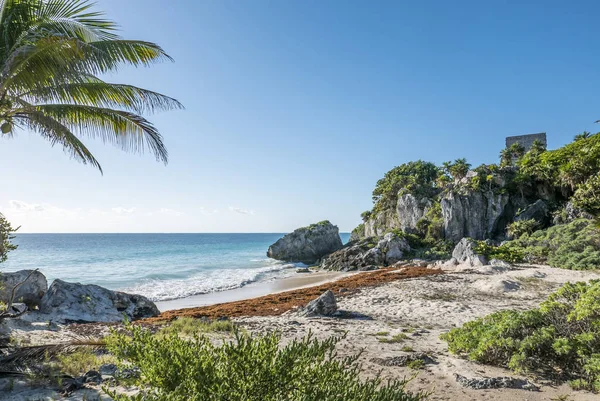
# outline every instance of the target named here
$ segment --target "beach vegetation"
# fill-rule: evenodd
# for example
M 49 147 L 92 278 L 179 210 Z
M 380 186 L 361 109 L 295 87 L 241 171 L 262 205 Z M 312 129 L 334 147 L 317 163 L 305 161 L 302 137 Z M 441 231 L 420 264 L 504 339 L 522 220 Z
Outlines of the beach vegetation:
M 54 145 L 62 147 L 72 158 L 101 170 L 100 164 L 83 142 L 83 138 L 99 139 L 130 152 L 150 151 L 158 161 L 167 162 L 168 153 L 160 133 L 142 114 L 183 108 L 178 101 L 162 94 L 131 85 L 108 83 L 103 77 L 126 65 L 140 67 L 172 59 L 159 45 L 145 41 L 124 39 L 117 34 L 117 24 L 105 18 L 104 13 L 93 9 L 94 3 L 87 0 L 12 0 L 0 2 L 0 68 L 2 72 L 0 79 L 0 128 L 3 136 L 13 136 L 20 130 L 26 129 L 37 133 Z
M 506 230 L 509 237 L 514 238 L 518 238 L 525 234 L 530 234 L 540 228 L 540 223 L 534 219 L 529 219 L 527 220 L 521 220 L 512 222 L 508 225 Z
M 127 332 L 115 332 L 108 338 L 108 349 L 124 364 L 133 364 L 140 369 L 140 377 L 132 380 L 142 391 L 137 395 L 119 394 L 106 388 L 107 393 L 117 401 L 131 401 L 143 399 L 147 401 L 230 400 L 263 401 L 290 400 L 405 401 L 422 400 L 426 396 L 422 393 L 411 393 L 405 390 L 406 381 L 394 380 L 384 382 L 378 375 L 365 379 L 360 379 L 361 366 L 358 362 L 359 355 L 339 358 L 335 350 L 336 344 L 344 337 L 334 337 L 324 340 L 318 340 L 311 335 L 282 344 L 280 334 L 273 334 L 252 336 L 235 331 L 233 340 L 215 344 L 206 335 L 195 335 L 191 338 L 183 338 L 174 333 L 161 338 L 141 327 L 127 326 Z
M 117 362 L 116 358 L 110 354 L 104 353 L 99 354 L 89 349 L 82 348 L 74 352 L 58 354 L 54 363 L 55 368 L 63 374 L 67 374 L 73 377 L 77 377 L 91 370 L 97 370 L 101 365 L 115 363 Z
M 442 339 L 448 342 L 449 350 L 453 353 L 461 355 L 477 362 L 509 368 L 519 373 L 536 374 L 569 381 L 574 388 L 600 391 L 600 301 L 600 280 L 592 280 L 588 282 L 568 283 L 552 294 L 537 308 L 524 311 L 501 311 L 467 323 L 442 335 Z
M 158 334 L 162 336 L 168 336 L 173 333 L 178 335 L 190 337 L 197 334 L 214 332 L 223 333 L 230 333 L 235 331 L 236 327 L 234 323 L 230 320 L 214 320 L 210 321 L 203 319 L 199 319 L 187 317 L 181 317 L 171 322 L 159 330 Z
M 424 369 L 425 365 L 425 361 L 421 359 L 416 359 L 409 361 L 406 366 L 411 369 L 414 370 L 420 370 Z
M 20 228 L 18 227 L 14 228 L 4 215 L 0 213 L 0 263 L 5 262 L 8 256 L 8 253 L 16 249 L 17 249 L 18 245 L 14 244 L 13 241 L 15 237 L 15 233 Z
M 408 339 L 409 338 L 407 334 L 402 333 L 398 333 L 389 338 L 378 338 L 378 341 L 384 343 L 401 343 Z
M 401 348 L 401 351 L 406 352 L 415 352 L 413 347 L 406 345 Z
M 600 230 L 592 220 L 582 219 L 574 220 L 568 223 L 556 225 L 543 230 L 537 230 L 530 234 L 525 233 L 517 239 L 506 243 L 499 247 L 491 247 L 490 254 L 497 254 L 499 249 L 506 254 L 512 255 L 517 259 L 532 263 L 547 264 L 551 266 L 575 270 L 597 270 L 600 266 Z

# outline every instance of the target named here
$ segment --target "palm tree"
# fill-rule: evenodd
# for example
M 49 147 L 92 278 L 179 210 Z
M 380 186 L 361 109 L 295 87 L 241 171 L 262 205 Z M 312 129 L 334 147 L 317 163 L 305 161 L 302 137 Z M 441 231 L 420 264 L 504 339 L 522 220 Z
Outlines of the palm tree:
M 129 85 L 108 83 L 97 77 L 124 65 L 145 66 L 164 60 L 172 60 L 158 45 L 148 42 L 123 39 L 117 35 L 115 23 L 104 18 L 104 14 L 91 9 L 94 4 L 87 0 L 0 0 L 0 128 L 3 134 L 13 135 L 17 129 L 28 129 L 38 133 L 53 145 L 59 145 L 76 160 L 102 170 L 100 164 L 82 142 L 81 137 L 98 138 L 128 151 L 139 152 L 150 150 L 159 161 L 167 162 L 168 154 L 159 131 L 140 114 L 153 111 L 183 108 L 177 100 L 148 90 Z

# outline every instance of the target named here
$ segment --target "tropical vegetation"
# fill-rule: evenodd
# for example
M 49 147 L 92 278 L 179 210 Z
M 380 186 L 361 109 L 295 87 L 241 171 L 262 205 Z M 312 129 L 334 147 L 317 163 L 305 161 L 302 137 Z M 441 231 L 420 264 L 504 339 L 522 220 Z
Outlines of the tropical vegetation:
M 441 336 L 447 342 L 451 352 L 481 363 L 506 367 L 520 373 L 536 374 L 561 380 L 568 380 L 574 388 L 600 391 L 600 280 L 593 280 L 588 283 L 568 283 L 552 294 L 537 308 L 525 311 L 501 311 L 467 323 Z
M 20 130 L 29 130 L 37 133 L 54 145 L 60 146 L 74 159 L 102 170 L 100 164 L 83 142 L 83 138 L 99 139 L 131 152 L 151 151 L 157 159 L 167 163 L 168 153 L 160 133 L 142 114 L 154 111 L 182 108 L 177 100 L 155 92 L 130 85 L 105 82 L 103 78 L 107 73 L 115 72 L 122 66 L 148 66 L 154 63 L 171 59 L 159 45 L 150 42 L 124 39 L 117 34 L 117 25 L 104 17 L 103 12 L 92 10 L 93 3 L 87 0 L 5 0 L 0 2 L 0 128 L 3 135 L 13 136 Z
M 357 361 L 358 356 L 338 357 L 334 348 L 341 338 L 334 337 L 321 341 L 309 335 L 301 340 L 293 340 L 285 345 L 280 345 L 280 335 L 274 334 L 253 337 L 236 331 L 233 340 L 215 344 L 205 335 L 195 334 L 189 339 L 172 332 L 165 336 L 158 336 L 143 328 L 128 326 L 126 332 L 115 332 L 108 340 L 108 349 L 126 366 L 132 364 L 140 368 L 140 377 L 134 381 L 142 390 L 141 394 L 134 396 L 108 392 L 117 401 L 168 401 L 219 400 L 272 401 L 287 400 L 360 401 L 364 400 L 383 401 L 414 401 L 424 399 L 424 394 L 412 394 L 404 390 L 405 381 L 393 380 L 385 383 L 378 377 L 361 380 L 359 376 L 361 368 Z

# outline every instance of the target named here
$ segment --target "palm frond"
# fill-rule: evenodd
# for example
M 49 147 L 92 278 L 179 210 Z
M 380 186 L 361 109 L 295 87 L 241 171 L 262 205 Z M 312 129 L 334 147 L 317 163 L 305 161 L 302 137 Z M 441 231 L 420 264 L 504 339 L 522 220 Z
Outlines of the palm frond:
M 97 82 L 76 83 L 48 86 L 25 93 L 21 97 L 32 103 L 42 102 L 47 103 L 72 103 L 78 105 L 99 106 L 105 108 L 121 108 L 139 113 L 151 113 L 160 110 L 182 109 L 183 105 L 175 99 L 155 92 L 129 85 L 103 83 L 103 81 Z
M 62 124 L 77 134 L 94 138 L 98 138 L 121 148 L 126 151 L 141 153 L 146 149 L 150 150 L 155 156 L 157 160 L 167 163 L 168 159 L 168 153 L 164 145 L 162 137 L 156 128 L 145 118 L 130 112 L 99 107 L 67 104 L 47 104 L 28 107 L 18 110 L 25 113 L 32 111 L 38 111 Z
M 19 123 L 34 131 L 39 133 L 50 142 L 53 146 L 57 144 L 61 145 L 65 151 L 73 158 L 84 164 L 89 164 L 98 169 L 102 174 L 102 167 L 96 159 L 83 143 L 64 125 L 52 118 L 37 110 L 31 109 L 25 112 L 17 112 L 14 116 L 15 122 Z
M 20 366 L 23 367 L 36 363 L 42 362 L 47 358 L 51 358 L 57 355 L 77 352 L 83 348 L 94 351 L 104 349 L 106 344 L 103 340 L 93 339 L 83 339 L 69 342 L 70 343 L 41 345 L 37 346 L 21 347 L 12 352 L 7 355 L 0 358 L 0 367 Z
M 2 74 L 4 78 L 0 84 L 0 91 L 11 87 L 20 89 L 35 87 L 43 87 L 45 82 L 49 79 L 63 79 L 63 82 L 69 79 L 74 79 L 81 73 L 96 75 L 117 70 L 119 66 L 126 64 L 137 66 L 147 66 L 163 60 L 172 60 L 160 46 L 149 42 L 125 40 L 109 40 L 86 43 L 76 38 L 51 37 L 40 39 L 33 44 L 20 47 L 12 53 L 6 63 Z

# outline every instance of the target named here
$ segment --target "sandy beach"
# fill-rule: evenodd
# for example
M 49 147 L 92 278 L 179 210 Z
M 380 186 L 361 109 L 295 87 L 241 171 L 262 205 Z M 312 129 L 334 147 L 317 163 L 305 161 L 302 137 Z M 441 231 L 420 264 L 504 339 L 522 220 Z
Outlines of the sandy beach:
M 556 399 L 568 395 L 571 401 L 597 401 L 597 394 L 572 390 L 565 384 L 559 384 L 531 376 L 520 376 L 506 369 L 478 364 L 449 353 L 446 343 L 439 338 L 441 334 L 466 322 L 493 312 L 506 309 L 523 310 L 537 306 L 551 292 L 566 282 L 583 281 L 600 278 L 597 272 L 572 271 L 541 266 L 485 267 L 441 271 L 430 268 L 397 268 L 350 274 L 318 272 L 269 283 L 270 287 L 258 285 L 246 292 L 240 290 L 224 295 L 211 295 L 214 301 L 246 296 L 273 288 L 276 292 L 254 298 L 174 310 L 166 310 L 159 317 L 142 321 L 144 325 L 161 325 L 179 317 L 227 317 L 252 334 L 280 332 L 284 343 L 311 333 L 319 338 L 345 335 L 337 347 L 340 356 L 362 353 L 360 358 L 365 378 L 379 371 L 384 378 L 413 378 L 408 385 L 409 390 L 431 392 L 430 400 L 487 400 L 506 401 L 521 400 L 538 401 Z M 100 337 L 108 333 L 110 326 L 95 324 L 61 326 L 53 329 L 25 327 L 15 327 L 14 334 L 28 344 L 52 341 L 58 343 L 79 338 Z M 306 317 L 301 313 L 303 305 L 328 289 L 334 291 L 343 317 Z M 462 386 L 456 379 L 461 376 L 468 379 L 509 377 L 517 383 L 532 385 L 535 391 L 519 388 L 474 389 Z M 415 370 L 406 366 L 412 359 L 422 359 L 425 363 L 423 369 Z M 210 334 L 216 339 L 228 338 L 230 334 Z M 197 301 L 209 303 L 208 296 Z M 22 401 L 16 393 L 11 400 Z M 64 398 L 72 401 L 80 398 Z
M 309 273 L 298 273 L 294 276 L 262 282 L 257 282 L 249 284 L 243 287 L 231 290 L 204 294 L 178 299 L 156 302 L 157 306 L 161 312 L 186 308 L 190 308 L 237 301 L 298 289 L 319 285 L 356 273 L 349 273 L 325 271 L 314 271 Z

